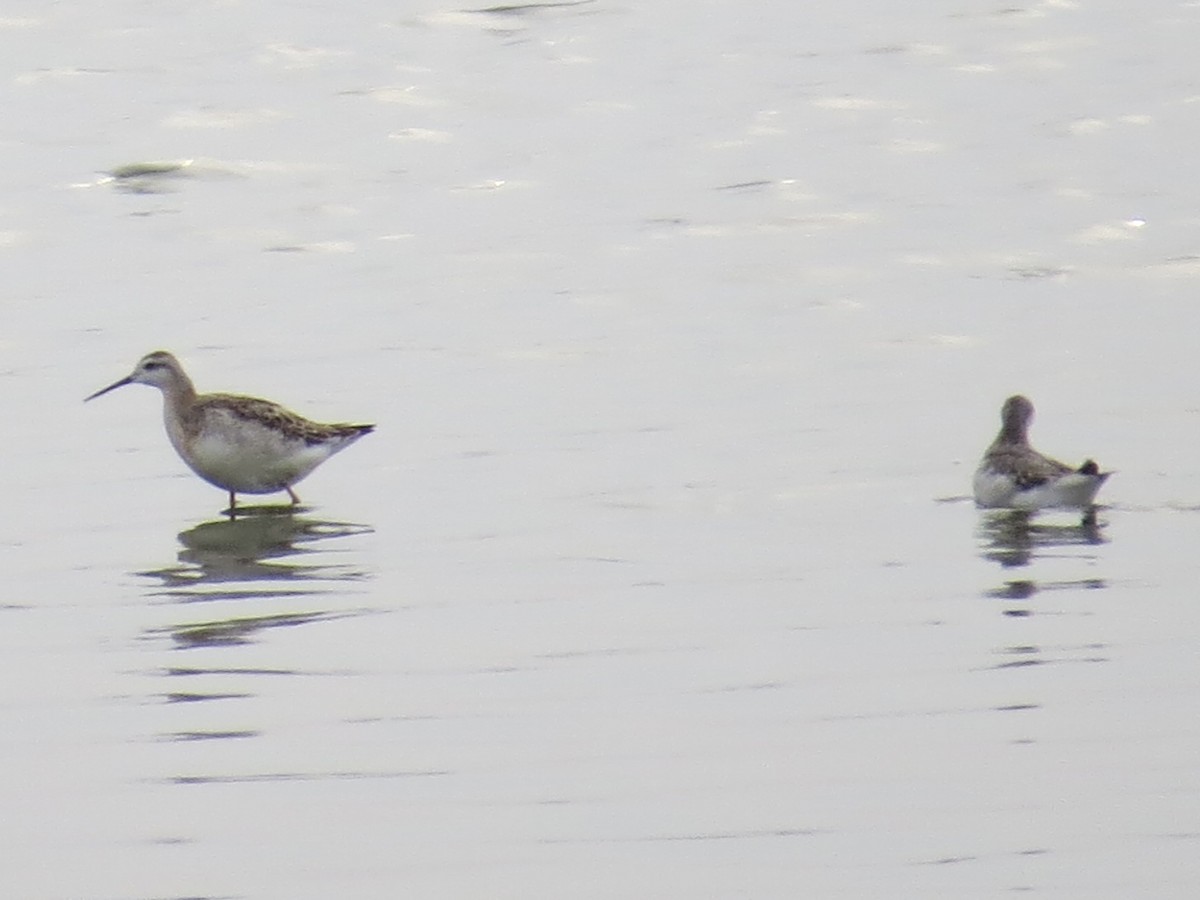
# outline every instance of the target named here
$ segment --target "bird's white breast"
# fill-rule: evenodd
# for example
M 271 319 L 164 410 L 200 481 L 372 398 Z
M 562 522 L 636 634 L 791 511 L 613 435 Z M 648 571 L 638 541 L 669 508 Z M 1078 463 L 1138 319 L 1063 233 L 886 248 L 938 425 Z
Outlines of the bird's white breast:
M 252 419 L 242 418 L 220 407 L 206 410 L 198 432 L 187 434 L 181 424 L 167 418 L 167 432 L 180 457 L 202 478 L 224 489 L 241 493 L 268 493 L 280 490 L 299 481 L 330 455 L 329 447 L 318 444 L 311 445 Z

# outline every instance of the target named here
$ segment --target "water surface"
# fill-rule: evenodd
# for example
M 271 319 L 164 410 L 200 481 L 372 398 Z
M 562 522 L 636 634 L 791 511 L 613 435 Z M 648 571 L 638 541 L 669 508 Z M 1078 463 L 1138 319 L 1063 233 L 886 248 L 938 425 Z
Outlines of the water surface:
M 6 264 L 0 392 L 8 420 L 0 609 L 0 838 L 8 849 L 0 895 L 26 898 L 629 897 L 1187 897 L 1198 877 L 1195 546 L 1200 504 L 1195 387 L 1187 369 L 1196 330 L 1195 6 L 1041 3 L 1013 9 L 861 2 L 822 12 L 801 4 L 595 3 L 479 7 L 302 4 L 13 8 L 1 21 L 6 118 L 0 251 Z M 377 421 L 379 430 L 305 481 L 299 513 L 223 519 L 224 495 L 187 473 L 162 435 L 156 393 L 132 387 L 83 406 L 80 400 L 159 346 L 178 353 L 200 388 L 266 395 L 318 420 Z M 1069 515 L 979 514 L 964 495 L 1006 395 L 1034 397 L 1037 442 L 1052 453 L 1117 469 L 1094 528 Z

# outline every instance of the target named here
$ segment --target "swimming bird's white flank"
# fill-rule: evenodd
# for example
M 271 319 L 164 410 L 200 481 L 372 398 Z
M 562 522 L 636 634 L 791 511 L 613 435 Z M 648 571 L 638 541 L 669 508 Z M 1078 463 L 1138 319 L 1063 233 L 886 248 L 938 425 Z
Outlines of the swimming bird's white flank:
M 1091 506 L 1097 493 L 1111 472 L 1100 472 L 1098 465 L 1091 458 L 1076 469 L 1041 454 L 1030 446 L 1027 433 L 1034 414 L 1033 404 L 1025 396 L 1015 395 L 1005 401 L 1001 413 L 1002 427 L 997 437 L 988 448 L 974 476 L 974 498 L 978 506 L 1031 510 L 1050 507 L 1087 508 Z
M 300 502 L 292 487 L 325 460 L 373 430 L 374 425 L 320 424 L 306 419 L 274 403 L 257 398 L 225 394 L 198 394 L 176 357 L 166 351 L 155 351 L 141 358 L 131 374 L 85 398 L 85 402 L 127 384 L 148 384 L 163 392 L 165 428 L 171 443 L 184 462 L 201 478 L 229 492 L 231 515 L 236 508 L 236 493 L 263 494 L 286 490 L 294 506 Z

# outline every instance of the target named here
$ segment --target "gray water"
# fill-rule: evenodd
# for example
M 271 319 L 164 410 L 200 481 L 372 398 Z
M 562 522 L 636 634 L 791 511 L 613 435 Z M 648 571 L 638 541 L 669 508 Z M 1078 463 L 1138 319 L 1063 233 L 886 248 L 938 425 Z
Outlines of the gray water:
M 1194 60 L 1200 12 L 1196 3 L 852 4 L 595 2 L 475 9 L 369 3 L 13 4 L 3 12 L 0 395 L 6 419 L 0 602 L 0 896 L 18 898 L 775 898 L 1192 897 L 1200 873 L 1197 561 L 1200 406 L 1194 359 L 1200 255 L 1200 86 Z M 299 485 L 300 513 L 224 520 L 224 495 L 187 472 L 161 433 L 158 393 L 136 386 L 80 403 L 158 347 L 177 352 L 200 388 L 265 395 L 319 421 L 377 421 L 379 429 Z M 1035 399 L 1039 447 L 1115 469 L 1094 529 L 1068 514 L 980 514 L 967 499 L 971 472 L 1009 393 Z

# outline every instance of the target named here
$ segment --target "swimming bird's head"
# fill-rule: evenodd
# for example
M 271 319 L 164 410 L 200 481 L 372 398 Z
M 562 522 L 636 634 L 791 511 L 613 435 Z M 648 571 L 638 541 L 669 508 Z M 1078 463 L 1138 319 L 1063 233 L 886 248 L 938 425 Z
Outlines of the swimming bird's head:
M 1023 395 L 1015 395 L 1008 398 L 1003 405 L 1001 415 L 1003 427 L 1007 431 L 1023 433 L 1034 417 L 1034 407 L 1031 401 Z
M 137 383 L 150 385 L 166 391 L 183 384 L 190 384 L 179 363 L 173 355 L 165 351 L 154 351 L 143 357 L 137 364 L 131 374 L 96 392 L 85 398 L 86 402 L 125 385 Z

